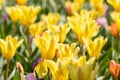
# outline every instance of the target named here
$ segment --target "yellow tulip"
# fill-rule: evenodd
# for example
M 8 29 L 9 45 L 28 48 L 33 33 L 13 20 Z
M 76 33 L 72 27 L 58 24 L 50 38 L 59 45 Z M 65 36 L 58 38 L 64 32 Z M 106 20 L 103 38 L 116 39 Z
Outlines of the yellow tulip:
M 69 60 L 68 67 L 68 71 L 70 74 L 70 76 L 71 80 L 94 80 L 95 79 L 94 72 L 95 74 L 94 70 L 96 70 L 92 67 L 94 67 L 94 63 L 95 59 L 94 57 L 89 59 L 90 60 L 86 61 L 86 56 L 82 56 L 77 60 L 78 59 L 73 59 Z
M 63 24 L 65 25 L 60 25 L 58 26 L 59 32 L 59 40 L 61 43 L 65 41 L 67 33 L 69 32 L 70 28 L 68 25 L 69 24 Z
M 34 23 L 35 19 L 36 20 L 38 12 L 40 11 L 41 7 L 39 6 L 36 7 L 32 6 L 20 6 L 21 11 L 22 9 L 22 14 L 20 18 L 20 21 L 22 25 L 27 26 L 32 25 L 30 24 Z
M 103 4 L 104 0 L 98 0 L 100 1 L 94 0 L 90 0 L 90 2 L 92 5 L 93 6 L 96 8 Z
M 30 29 L 29 29 L 31 34 L 35 37 L 36 35 L 40 35 L 40 33 L 44 31 L 46 28 L 45 22 L 41 21 L 42 22 L 35 23 L 30 25 Z
M 12 7 L 8 7 L 7 6 L 6 11 L 10 17 L 13 22 L 18 22 L 16 21 L 21 20 L 19 21 L 23 24 L 21 25 L 28 26 L 33 23 L 36 19 L 36 17 L 41 8 L 39 7 L 41 6 L 36 7 L 30 6 L 16 6 Z
M 16 0 L 17 4 L 21 5 L 25 5 L 27 2 L 27 0 Z
M 56 25 L 60 19 L 60 14 L 59 13 L 53 14 L 54 13 L 50 13 L 47 15 L 42 15 L 41 18 L 46 22 L 48 26 L 51 25 Z
M 104 15 L 105 6 L 103 4 L 104 0 L 98 0 L 100 1 L 96 0 L 90 0 L 90 2 L 93 7 L 93 9 L 95 9 L 98 13 L 98 17 L 100 17 Z
M 57 57 L 62 57 L 75 58 L 80 50 L 80 48 L 78 47 L 76 47 L 76 43 L 72 43 L 71 45 L 67 44 L 62 44 L 62 43 L 58 45 L 58 50 Z
M 47 74 L 48 70 L 47 66 L 44 60 L 43 60 L 35 67 L 34 72 L 35 70 L 39 78 L 42 78 Z
M 116 11 L 120 12 L 120 0 L 107 0 L 107 1 L 115 10 Z
M 0 11 L 1 9 L 3 4 L 5 0 L 0 0 Z
M 83 6 L 78 3 L 79 2 L 74 2 L 66 1 L 65 5 L 66 7 L 67 13 L 71 15 L 78 12 L 79 10 L 79 9 Z
M 117 26 L 116 26 L 118 31 L 120 32 L 120 13 L 118 12 L 113 12 L 111 15 L 112 18 L 115 22 Z
M 16 49 L 23 43 L 23 40 L 18 41 L 18 37 L 14 37 L 12 38 L 9 34 L 6 38 L 6 41 L 5 41 L 1 39 L 0 40 L 0 46 L 2 50 L 2 55 L 3 55 L 5 59 L 9 60 L 12 59 L 15 54 Z
M 67 13 L 71 15 L 77 13 L 83 5 L 85 0 L 73 0 L 73 2 L 69 1 L 66 1 L 65 5 L 66 7 Z
M 65 41 L 67 33 L 69 32 L 70 28 L 68 25 L 69 24 L 66 24 L 62 25 L 57 25 L 59 26 L 52 25 L 48 26 L 48 28 L 51 32 L 52 33 L 57 33 L 59 36 L 59 42 L 63 43 Z
M 97 15 L 97 12 L 94 10 L 87 11 L 86 9 L 82 9 L 78 15 L 78 13 L 74 14 L 77 18 L 78 17 L 82 18 L 83 22 L 87 20 L 92 20 L 96 19 Z
M 88 53 L 90 57 L 96 57 L 94 58 L 98 59 L 100 55 L 100 53 L 103 47 L 106 43 L 107 42 L 107 38 L 105 39 L 101 36 L 97 38 L 93 41 L 91 39 L 87 38 L 84 38 L 83 36 L 83 40 L 87 48 Z
M 68 80 L 68 72 L 67 67 L 68 59 L 66 58 L 59 58 L 56 63 L 54 61 L 50 60 L 45 60 L 46 64 L 50 70 L 52 74 L 53 78 L 53 80 Z
M 57 44 L 59 39 L 57 35 L 50 35 L 50 31 L 45 31 L 43 34 L 43 36 L 36 36 L 34 40 L 34 42 L 38 47 L 40 50 L 42 59 L 53 59 L 55 55 Z
M 19 6 L 14 6 L 16 7 L 6 7 L 6 11 L 10 17 L 13 22 L 17 22 L 19 20 L 22 13 L 22 12 L 19 8 Z
M 68 17 L 68 22 L 70 26 L 76 35 L 80 43 L 84 44 L 83 39 L 82 41 L 82 37 L 92 38 L 92 37 L 96 36 L 99 31 L 100 26 L 97 24 L 95 20 L 92 20 L 88 18 L 84 19 L 86 17 L 80 17 L 82 18 L 78 17 L 72 16 L 74 17 Z
M 74 2 L 79 2 L 77 3 L 83 4 L 85 0 L 74 0 Z

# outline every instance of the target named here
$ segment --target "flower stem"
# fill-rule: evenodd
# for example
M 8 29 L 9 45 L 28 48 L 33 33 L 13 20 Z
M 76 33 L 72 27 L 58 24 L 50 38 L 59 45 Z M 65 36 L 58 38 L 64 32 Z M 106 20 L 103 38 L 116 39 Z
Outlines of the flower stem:
M 83 50 L 81 50 L 83 57 L 85 55 L 84 52 L 84 45 L 81 45 L 81 49 Z
M 120 32 L 118 35 L 118 53 L 120 53 Z
M 8 80 L 8 71 L 9 65 L 9 61 L 7 59 L 6 70 L 6 80 Z
M 48 80 L 50 80 L 50 69 L 48 67 Z
M 30 38 L 29 27 L 28 30 L 27 36 L 28 40 L 28 51 L 30 54 Z
M 118 78 L 115 78 L 115 80 L 118 80 Z

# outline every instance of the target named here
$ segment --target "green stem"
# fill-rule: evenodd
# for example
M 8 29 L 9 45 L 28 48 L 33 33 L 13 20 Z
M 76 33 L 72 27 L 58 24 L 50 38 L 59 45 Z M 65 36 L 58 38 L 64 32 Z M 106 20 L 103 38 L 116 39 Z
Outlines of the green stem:
M 6 80 L 8 80 L 8 73 L 9 65 L 9 61 L 7 59 L 6 70 Z
M 16 30 L 17 23 L 14 23 L 13 26 L 13 31 L 14 29 L 13 34 L 16 34 L 17 28 Z
M 23 27 L 22 25 L 22 30 L 21 34 L 24 35 L 24 33 L 27 37 L 27 39 L 26 46 L 29 54 L 31 52 L 31 48 L 30 50 L 31 46 L 30 35 L 29 31 L 29 27 Z M 26 29 L 25 30 L 25 28 L 26 28 Z
M 120 53 L 120 32 L 118 35 L 118 53 Z
M 82 43 L 81 48 L 81 52 L 83 56 L 85 55 L 84 52 L 84 45 Z
M 111 47 L 113 51 L 114 49 L 114 37 L 112 35 L 111 40 L 112 40 L 111 43 L 112 47 Z
M 50 69 L 48 67 L 48 80 L 50 80 Z
M 30 45 L 31 45 L 30 38 L 29 27 L 28 29 L 27 37 L 28 39 L 28 52 L 30 53 L 31 52 Z
M 24 77 L 24 73 L 20 73 L 21 80 L 25 80 Z

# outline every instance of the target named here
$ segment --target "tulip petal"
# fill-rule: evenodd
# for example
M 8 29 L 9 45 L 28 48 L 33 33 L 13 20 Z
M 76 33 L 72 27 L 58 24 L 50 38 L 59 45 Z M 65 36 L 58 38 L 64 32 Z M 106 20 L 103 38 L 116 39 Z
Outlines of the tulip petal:
M 46 61 L 41 61 L 35 68 L 35 70 L 37 73 L 39 77 L 39 78 L 43 78 L 47 73 L 48 71 L 47 66 L 45 62 Z

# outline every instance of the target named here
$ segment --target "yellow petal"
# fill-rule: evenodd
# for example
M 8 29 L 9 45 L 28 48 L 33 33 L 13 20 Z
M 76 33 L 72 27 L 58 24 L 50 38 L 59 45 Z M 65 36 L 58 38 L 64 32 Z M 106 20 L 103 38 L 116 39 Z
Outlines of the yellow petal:
M 95 57 L 91 58 L 87 61 L 87 63 L 92 65 L 94 63 L 95 59 Z
M 52 75 L 54 80 L 68 80 L 68 74 L 66 61 L 63 59 L 58 59 L 56 63 L 54 61 L 50 60 L 46 60 L 47 65 L 52 73 Z M 65 63 L 64 64 L 64 62 L 65 62 Z
M 86 56 L 82 56 L 78 59 L 78 63 L 81 67 L 85 66 L 86 62 Z
M 52 71 L 50 72 L 55 73 L 56 67 L 56 63 L 54 61 L 50 60 L 45 60 L 47 67 Z
M 48 56 L 48 59 L 53 59 L 55 55 L 57 44 L 58 43 L 57 36 L 55 37 L 56 36 L 51 36 L 51 38 L 49 48 L 47 52 L 47 55 L 45 56 Z
M 39 78 L 43 78 L 47 73 L 48 71 L 47 66 L 45 62 L 46 61 L 41 61 L 35 68 L 35 70 L 37 73 L 39 77 Z
M 0 46 L 2 50 L 5 49 L 5 44 L 6 44 L 4 40 L 0 39 Z
M 75 49 L 73 53 L 73 57 L 76 57 L 80 50 L 80 48 L 78 47 L 76 48 Z
M 27 0 L 16 0 L 17 4 L 21 5 L 25 5 L 27 2 Z
M 5 49 L 2 50 L 2 53 L 4 57 L 8 60 L 11 60 L 9 59 L 13 58 L 14 54 L 15 56 L 15 52 L 16 48 L 15 50 L 14 47 L 11 41 L 10 41 L 6 43 Z
M 34 42 L 39 48 L 41 52 L 41 54 L 47 53 L 46 52 L 47 48 L 46 49 L 46 44 L 47 42 L 45 38 L 41 37 L 36 37 L 34 40 Z M 42 55 L 42 56 L 43 56 L 44 55 Z
M 24 40 L 23 39 L 21 40 L 17 43 L 16 48 L 17 48 L 22 44 Z
M 12 38 L 11 34 L 10 36 L 9 34 L 6 38 L 6 40 L 7 42 L 11 40 Z

